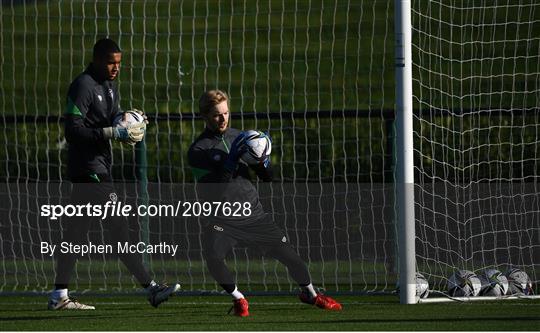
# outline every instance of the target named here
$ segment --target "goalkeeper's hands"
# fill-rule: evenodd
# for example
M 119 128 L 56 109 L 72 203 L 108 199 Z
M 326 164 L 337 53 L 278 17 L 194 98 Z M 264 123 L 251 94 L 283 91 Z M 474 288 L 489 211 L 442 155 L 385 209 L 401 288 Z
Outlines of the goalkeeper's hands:
M 123 143 L 134 145 L 138 142 L 142 141 L 144 137 L 144 131 L 146 127 L 146 123 L 143 122 L 138 124 L 133 124 L 126 127 L 122 127 L 120 126 L 104 128 L 104 137 L 107 139 L 114 139 Z
M 270 155 L 265 155 L 263 159 L 262 159 L 260 163 L 264 168 L 268 168 L 270 165 Z M 272 140 L 269 134 L 269 132 L 263 132 L 266 137 L 268 138 L 270 145 L 272 144 Z
M 122 127 L 118 126 L 113 128 L 113 138 L 118 141 L 132 145 L 134 145 L 138 142 L 143 141 L 145 129 L 147 124 L 143 122 L 138 124 L 133 124 L 126 127 Z
M 245 144 L 245 132 L 241 132 L 236 138 L 233 142 L 230 148 L 228 157 L 225 162 L 224 166 L 226 170 L 232 173 L 237 168 L 238 162 L 242 154 L 246 152 L 247 148 Z

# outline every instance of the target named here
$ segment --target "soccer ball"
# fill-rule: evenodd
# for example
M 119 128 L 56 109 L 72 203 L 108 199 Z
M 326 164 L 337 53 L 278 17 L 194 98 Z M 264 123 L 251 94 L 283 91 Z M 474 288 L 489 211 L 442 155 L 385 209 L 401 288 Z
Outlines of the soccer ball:
M 416 296 L 423 299 L 428 297 L 429 293 L 429 284 L 427 280 L 422 274 L 418 273 L 416 273 Z
M 477 296 L 479 294 L 481 287 L 481 283 L 479 279 L 476 274 L 471 271 L 465 270 L 459 270 L 452 274 L 448 280 L 448 291 L 450 296 L 459 297 Z
M 247 147 L 247 151 L 240 157 L 246 164 L 251 165 L 255 165 L 263 161 L 266 157 L 270 155 L 271 151 L 271 142 L 268 136 L 264 133 L 260 131 L 250 130 L 245 132 L 245 139 L 244 143 Z
M 507 278 L 499 271 L 495 269 L 486 269 L 478 276 L 481 282 L 481 286 L 480 295 L 485 296 L 505 296 L 508 290 L 509 284 Z
M 423 299 L 423 298 L 427 298 L 429 294 L 429 284 L 426 278 L 421 274 L 417 272 L 416 275 L 416 296 Z M 399 296 L 400 290 L 399 281 L 396 287 L 396 292 Z
M 115 117 L 113 121 L 113 126 L 128 127 L 129 125 L 142 123 L 144 120 L 143 116 L 137 112 L 133 110 L 128 110 L 122 113 L 118 113 Z
M 504 274 L 508 280 L 509 287 L 508 294 L 511 295 L 533 295 L 532 282 L 528 275 L 523 271 L 519 269 L 515 268 L 511 268 Z

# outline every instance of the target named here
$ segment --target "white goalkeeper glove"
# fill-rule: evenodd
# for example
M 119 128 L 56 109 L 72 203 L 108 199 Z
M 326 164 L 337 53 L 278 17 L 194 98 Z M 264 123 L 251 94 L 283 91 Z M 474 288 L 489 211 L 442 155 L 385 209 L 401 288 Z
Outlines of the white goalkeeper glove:
M 120 126 L 103 128 L 104 134 L 105 139 L 114 139 L 123 143 L 134 145 L 138 142 L 142 141 L 144 137 L 144 133 L 146 126 L 145 122 L 137 124 L 133 124 L 126 127 L 122 127 Z

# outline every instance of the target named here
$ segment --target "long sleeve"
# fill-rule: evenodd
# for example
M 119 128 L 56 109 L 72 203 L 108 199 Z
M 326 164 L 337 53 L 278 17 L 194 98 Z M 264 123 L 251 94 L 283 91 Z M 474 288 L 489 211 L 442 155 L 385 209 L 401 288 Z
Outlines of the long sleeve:
M 87 89 L 81 84 L 71 85 L 68 93 L 66 109 L 64 113 L 65 121 L 65 134 L 66 140 L 70 143 L 77 143 L 90 144 L 106 140 L 102 128 L 91 128 L 85 126 L 84 120 L 92 102 L 91 90 Z

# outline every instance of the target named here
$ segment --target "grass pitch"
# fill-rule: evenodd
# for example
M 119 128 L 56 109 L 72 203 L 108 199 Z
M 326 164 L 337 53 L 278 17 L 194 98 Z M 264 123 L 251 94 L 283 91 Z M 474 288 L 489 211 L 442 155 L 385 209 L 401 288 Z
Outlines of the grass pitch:
M 80 299 L 85 303 L 95 305 L 97 310 L 93 311 L 61 311 L 55 312 L 46 310 L 46 296 L 7 296 L 0 299 L 0 319 L 2 330 L 24 330 L 67 331 L 71 330 L 138 331 L 200 331 L 279 331 L 289 330 L 310 331 L 348 331 L 381 330 L 389 331 L 414 330 L 431 331 L 446 330 L 495 331 L 540 330 L 540 301 L 522 300 L 498 302 L 490 302 L 426 304 L 409 306 L 400 305 L 395 296 L 345 296 L 337 297 L 343 304 L 343 312 L 328 312 L 300 303 L 294 296 L 249 296 L 251 317 L 239 318 L 227 314 L 231 302 L 228 296 L 178 296 L 161 305 L 158 309 L 151 308 L 143 296 L 85 296 Z

